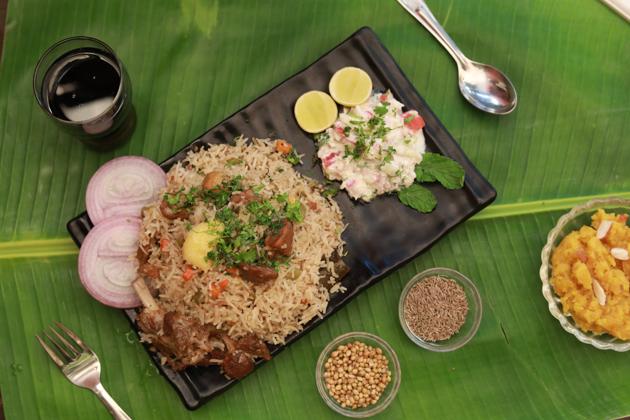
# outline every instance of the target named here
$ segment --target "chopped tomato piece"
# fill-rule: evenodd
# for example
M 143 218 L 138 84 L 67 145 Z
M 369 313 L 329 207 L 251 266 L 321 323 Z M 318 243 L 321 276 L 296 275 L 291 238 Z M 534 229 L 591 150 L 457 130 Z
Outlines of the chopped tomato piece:
M 191 280 L 195 273 L 195 271 L 192 267 L 187 265 L 185 268 L 185 269 L 182 276 L 185 282 Z
M 170 242 L 168 239 L 164 238 L 163 238 L 161 239 L 160 240 L 160 248 L 162 252 L 166 251 L 168 246 Z
M 386 93 L 384 93 L 379 96 L 379 101 L 382 102 L 386 102 L 388 97 Z
M 623 215 L 619 215 L 618 218 L 619 222 L 624 223 L 626 223 L 628 220 L 628 215 L 626 214 L 621 214 Z
M 345 133 L 343 128 L 340 126 L 336 126 L 334 129 L 338 134 L 345 137 Z
M 212 298 L 214 299 L 218 299 L 220 296 L 222 292 L 221 288 L 215 283 L 214 283 L 210 285 L 210 293 Z
M 275 147 L 277 151 L 283 154 L 287 155 L 287 154 L 291 153 L 293 146 L 284 140 L 277 140 L 275 144 Z
M 404 120 L 404 124 L 409 128 L 414 131 L 417 131 L 421 129 L 425 126 L 425 122 L 423 118 L 421 116 L 412 114 L 410 113 L 405 113 L 404 115 L 403 113 Z
M 221 295 L 224 290 L 228 285 L 229 284 L 229 280 L 227 279 L 223 279 L 217 283 L 213 283 L 209 285 L 211 297 L 214 299 L 218 299 Z

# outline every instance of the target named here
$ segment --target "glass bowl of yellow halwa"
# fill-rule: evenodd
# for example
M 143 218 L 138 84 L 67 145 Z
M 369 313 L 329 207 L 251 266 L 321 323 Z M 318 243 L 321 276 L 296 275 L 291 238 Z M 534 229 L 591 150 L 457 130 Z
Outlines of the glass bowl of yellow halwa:
M 607 198 L 592 200 L 573 209 L 561 217 L 549 234 L 541 255 L 542 263 L 540 270 L 542 291 L 552 315 L 559 320 L 562 327 L 582 342 L 603 350 L 630 351 L 630 300 L 629 283 L 630 277 L 630 259 L 625 258 L 630 249 L 630 228 L 627 223 L 627 216 L 630 212 L 630 199 Z

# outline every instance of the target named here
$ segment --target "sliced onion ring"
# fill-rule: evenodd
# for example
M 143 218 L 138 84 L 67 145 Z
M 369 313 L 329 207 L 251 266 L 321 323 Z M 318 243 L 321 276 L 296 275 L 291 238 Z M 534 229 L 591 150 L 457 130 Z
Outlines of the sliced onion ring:
M 141 302 L 132 285 L 137 275 L 138 261 L 134 258 L 141 225 L 141 219 L 132 217 L 116 217 L 104 220 L 93 228 L 86 237 L 80 249 L 78 265 L 78 269 L 81 282 L 89 294 L 97 300 L 106 305 L 118 308 L 130 308 L 140 306 Z M 130 243 L 135 241 L 136 245 L 131 248 Z M 116 249 L 117 243 L 121 246 L 120 250 Z
M 140 217 L 142 208 L 156 200 L 161 189 L 166 186 L 166 175 L 159 165 L 146 158 L 137 156 L 125 156 L 111 160 L 100 167 L 89 181 L 86 193 L 86 206 L 89 217 L 93 224 L 97 224 L 108 218 L 116 216 L 127 216 Z

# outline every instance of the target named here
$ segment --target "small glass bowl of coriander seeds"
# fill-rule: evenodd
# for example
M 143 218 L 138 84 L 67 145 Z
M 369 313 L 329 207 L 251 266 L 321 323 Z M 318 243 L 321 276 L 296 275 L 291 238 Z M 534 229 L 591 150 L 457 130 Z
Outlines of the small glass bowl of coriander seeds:
M 394 399 L 399 389 L 401 378 L 401 372 L 399 362 L 395 352 L 390 345 L 378 336 L 364 332 L 351 332 L 339 336 L 326 346 L 319 356 L 316 369 L 316 382 L 318 390 L 325 403 L 336 412 L 348 417 L 361 418 L 372 416 L 383 411 Z
M 461 348 L 473 338 L 479 327 L 482 316 L 482 303 L 478 290 L 472 281 L 457 271 L 447 268 L 432 268 L 415 275 L 408 283 L 402 291 L 399 303 L 399 316 L 401 327 L 409 338 L 418 346 L 436 352 L 447 352 Z

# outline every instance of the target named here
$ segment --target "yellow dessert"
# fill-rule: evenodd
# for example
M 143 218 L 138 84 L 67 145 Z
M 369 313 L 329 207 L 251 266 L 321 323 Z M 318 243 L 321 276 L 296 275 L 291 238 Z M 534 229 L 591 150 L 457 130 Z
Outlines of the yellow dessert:
M 551 283 L 556 293 L 561 299 L 564 313 L 572 316 L 580 329 L 598 334 L 606 333 L 623 340 L 630 340 L 630 293 L 629 289 L 630 271 L 630 228 L 626 223 L 629 215 L 624 214 L 618 215 L 599 209 L 592 217 L 591 226 L 584 226 L 566 236 L 552 254 L 552 276 Z

